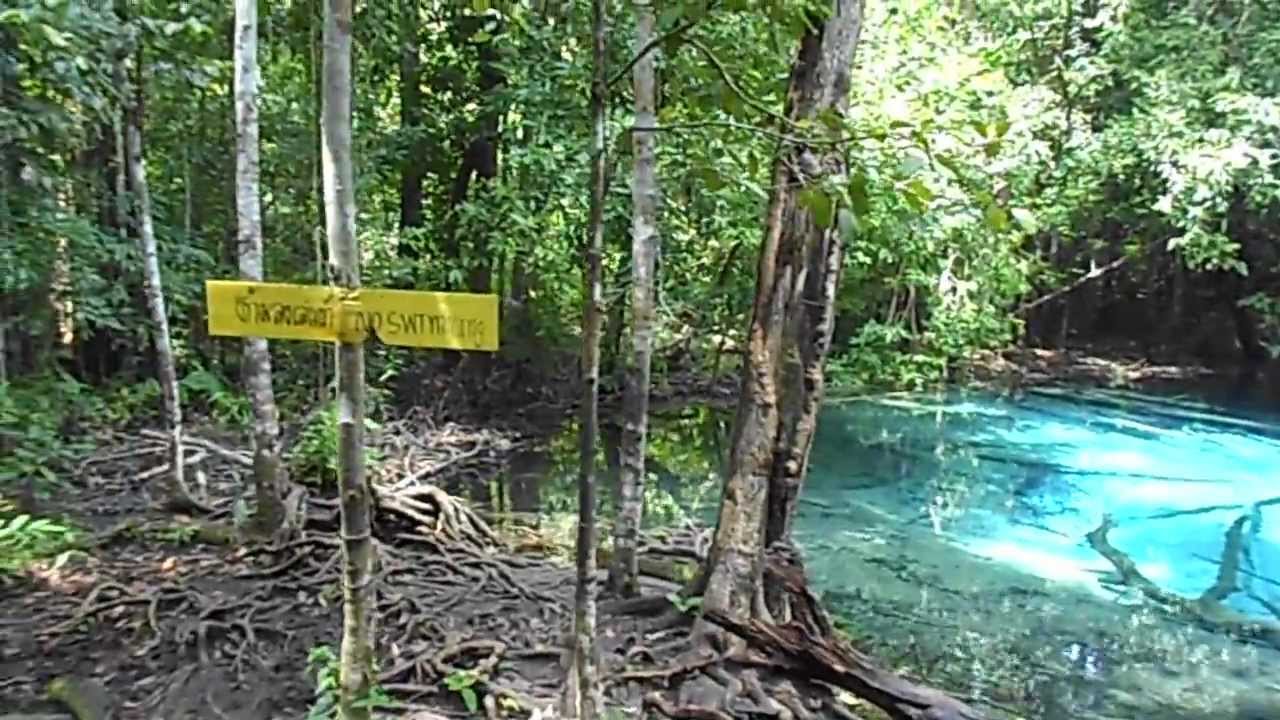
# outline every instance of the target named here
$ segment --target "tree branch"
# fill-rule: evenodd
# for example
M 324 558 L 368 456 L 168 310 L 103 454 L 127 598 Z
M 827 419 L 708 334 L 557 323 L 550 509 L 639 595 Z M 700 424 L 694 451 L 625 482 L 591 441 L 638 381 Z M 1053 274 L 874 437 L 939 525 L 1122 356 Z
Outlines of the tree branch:
M 756 134 L 791 145 L 822 146 L 838 146 L 869 139 L 869 136 L 847 136 L 829 139 L 805 137 L 799 137 L 748 124 L 731 121 L 697 121 L 681 123 L 670 123 L 660 126 L 633 126 L 623 131 L 628 133 L 637 131 L 648 132 L 718 128 L 732 129 Z
M 671 30 L 656 37 L 647 44 L 606 82 L 606 88 L 611 89 L 619 82 L 626 78 L 637 63 L 668 40 L 676 38 L 696 26 L 699 21 L 707 16 L 717 4 L 716 0 L 712 0 L 707 6 L 704 13 L 700 16 L 680 24 Z
M 738 85 L 722 62 L 709 47 L 696 38 L 688 38 L 687 43 L 703 54 L 712 65 L 733 93 L 737 95 L 744 103 L 780 123 L 782 127 L 795 126 L 796 123 L 784 115 L 772 110 L 763 104 L 748 96 Z
M 1023 313 L 1057 298 L 1070 293 L 1094 279 L 1124 266 L 1129 261 L 1130 256 L 1124 255 L 1102 266 L 1093 268 L 1087 273 L 1068 285 L 1021 305 L 1017 308 L 1016 313 Z

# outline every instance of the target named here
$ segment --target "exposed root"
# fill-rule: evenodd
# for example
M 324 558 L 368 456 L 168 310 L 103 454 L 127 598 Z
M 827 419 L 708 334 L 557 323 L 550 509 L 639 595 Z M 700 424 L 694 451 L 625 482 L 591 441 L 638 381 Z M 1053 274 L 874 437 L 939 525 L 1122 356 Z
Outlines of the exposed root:
M 440 676 L 446 677 L 460 670 L 447 662 L 454 657 L 479 650 L 488 652 L 487 656 L 469 669 L 482 677 L 488 676 L 501 660 L 507 649 L 506 644 L 500 641 L 488 640 L 471 640 L 457 643 L 452 643 L 440 649 L 431 660 L 432 666 Z
M 617 673 L 604 678 L 603 682 L 606 687 L 613 684 L 635 680 L 646 681 L 660 680 L 665 686 L 673 678 L 709 668 L 721 662 L 725 659 L 723 655 L 716 654 L 707 649 L 690 653 L 691 657 L 684 659 L 661 668 L 646 670 L 636 670 Z
M 800 679 L 813 679 L 845 689 L 868 700 L 883 710 L 894 720 L 980 720 L 984 716 L 976 710 L 940 691 L 920 685 L 880 668 L 867 656 L 831 638 L 816 636 L 810 630 L 794 622 L 778 625 L 755 620 L 740 622 L 722 613 L 710 611 L 703 615 L 707 620 L 747 641 L 750 646 L 763 654 L 776 670 Z
M 190 434 L 184 433 L 182 440 L 183 444 L 198 448 L 218 456 L 223 459 L 246 468 L 253 468 L 253 458 L 247 453 L 226 448 L 210 440 Z M 142 430 L 140 435 L 145 438 L 167 442 L 169 437 L 166 433 L 150 430 Z
M 433 485 L 416 485 L 411 487 L 395 490 L 388 486 L 374 486 L 375 496 L 379 507 L 405 516 L 429 532 L 449 540 L 470 542 L 482 548 L 492 548 L 500 543 L 497 536 L 479 516 L 461 501 Z

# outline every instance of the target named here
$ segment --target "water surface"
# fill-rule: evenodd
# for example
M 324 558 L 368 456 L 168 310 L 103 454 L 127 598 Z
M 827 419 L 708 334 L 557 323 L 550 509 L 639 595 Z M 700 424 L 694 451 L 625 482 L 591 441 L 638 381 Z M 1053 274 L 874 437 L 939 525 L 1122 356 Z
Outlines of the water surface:
M 1269 720 L 1280 720 L 1280 653 L 1273 645 L 1230 638 L 1209 624 L 1187 622 L 1120 581 L 1111 564 L 1085 539 L 1108 515 L 1114 525 L 1107 538 L 1163 591 L 1194 600 L 1219 582 L 1223 563 L 1236 568 L 1234 589 L 1222 602 L 1231 611 L 1274 624 L 1280 614 L 1280 425 L 1263 411 L 1226 408 L 1185 397 L 1082 388 L 1044 388 L 1009 397 L 977 392 L 884 395 L 829 403 L 823 411 L 793 535 L 804 551 L 811 581 L 860 644 L 899 671 L 922 676 L 1005 717 Z M 691 408 L 653 423 L 646 494 L 649 525 L 696 517 L 713 523 L 730 420 L 726 412 Z M 561 447 L 514 468 L 507 484 L 514 509 L 572 510 L 573 433 L 557 441 Z M 616 451 L 616 436 L 605 436 L 605 466 Z

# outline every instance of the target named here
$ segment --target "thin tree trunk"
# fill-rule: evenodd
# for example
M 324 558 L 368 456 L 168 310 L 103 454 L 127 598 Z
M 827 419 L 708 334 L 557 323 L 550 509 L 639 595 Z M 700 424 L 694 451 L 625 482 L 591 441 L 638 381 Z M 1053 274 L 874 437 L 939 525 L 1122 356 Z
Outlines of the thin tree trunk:
M 345 720 L 369 720 L 371 708 L 359 702 L 368 698 L 375 681 L 373 674 L 374 603 L 373 582 L 374 549 L 371 536 L 371 500 L 365 476 L 363 449 L 364 399 L 364 357 L 362 344 L 342 338 L 336 348 L 338 406 L 340 511 L 343 555 L 343 628 L 340 655 L 339 715 Z M 325 14 L 322 106 L 323 176 L 329 255 L 335 284 L 352 290 L 360 286 L 360 267 L 355 225 L 356 219 L 351 125 L 353 0 L 328 0 Z
M 627 596 L 639 594 L 637 544 L 643 513 L 643 493 L 654 316 L 654 276 L 656 249 L 659 243 L 657 220 L 659 193 L 656 171 L 656 136 L 654 131 L 633 131 L 634 164 L 633 201 L 631 308 L 632 359 L 628 366 L 624 402 L 624 421 L 621 449 L 620 499 L 614 539 L 614 562 L 611 567 L 610 583 L 613 590 Z M 648 52 L 637 62 L 633 70 L 635 105 L 635 127 L 657 127 L 655 53 Z M 648 46 L 655 36 L 655 18 L 651 0 L 635 0 L 636 24 L 635 47 L 638 53 Z
M 842 250 L 838 229 L 818 227 L 813 212 L 800 204 L 800 191 L 820 178 L 797 175 L 793 168 L 816 168 L 823 172 L 841 172 L 844 160 L 835 152 L 823 157 L 802 157 L 813 151 L 799 147 L 779 147 L 774 167 L 771 197 L 761 251 L 741 388 L 719 517 L 703 588 L 703 608 L 738 618 L 771 617 L 762 592 L 763 559 L 767 541 L 785 539 L 805 472 L 823 388 L 821 374 L 832 331 L 833 305 Z M 803 37 L 791 74 L 786 116 L 794 122 L 809 120 L 829 109 L 841 114 L 846 110 L 852 60 L 861 29 L 863 0 L 833 0 L 833 13 Z
M 236 192 L 239 266 L 242 279 L 262 282 L 264 275 L 262 226 L 259 186 L 258 62 L 257 0 L 236 0 L 235 81 L 236 127 Z M 274 397 L 269 347 L 266 338 L 248 338 L 244 344 L 244 375 L 254 413 L 254 485 L 256 497 L 255 531 L 269 535 L 278 530 L 284 519 L 283 484 L 278 413 Z
M 161 475 L 160 490 L 162 504 L 174 510 L 188 510 L 200 508 L 191 496 L 185 481 L 182 437 L 183 423 L 176 367 L 170 339 L 170 333 L 152 217 L 152 209 L 142 149 L 141 118 L 142 104 L 140 98 L 142 88 L 138 88 L 134 107 L 125 110 L 124 140 L 127 170 L 134 200 L 139 241 L 143 257 L 146 300 L 152 321 L 159 383 L 161 387 L 167 432 L 169 436 L 167 459 L 171 471 Z M 122 59 L 116 65 L 116 80 L 122 91 L 128 85 Z
M 420 137 L 422 116 L 422 95 L 420 85 L 420 60 L 418 0 L 401 0 L 401 30 L 404 34 L 400 70 L 400 131 L 411 135 L 408 150 L 402 160 L 400 198 L 400 231 L 423 226 L 423 143 Z M 419 253 L 401 238 L 399 252 L 402 257 L 417 258 Z
M 581 359 L 582 387 L 579 487 L 579 517 L 576 547 L 576 585 L 572 659 L 562 711 L 565 716 L 586 720 L 594 720 L 603 708 L 603 696 L 598 674 L 596 636 L 596 512 L 595 443 L 598 421 L 599 359 L 603 303 L 602 276 L 602 255 L 604 227 L 606 128 L 606 83 L 605 66 L 606 0 L 593 0 L 593 48 L 594 70 L 591 91 L 592 137 L 591 200 L 584 287 L 583 340 Z

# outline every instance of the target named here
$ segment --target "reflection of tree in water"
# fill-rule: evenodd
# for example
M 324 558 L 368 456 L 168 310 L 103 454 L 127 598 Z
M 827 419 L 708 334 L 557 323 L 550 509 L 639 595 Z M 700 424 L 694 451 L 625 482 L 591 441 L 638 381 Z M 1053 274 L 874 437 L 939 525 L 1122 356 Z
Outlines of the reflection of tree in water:
M 724 411 L 713 407 L 699 406 L 682 409 L 678 413 L 656 414 L 651 418 L 646 463 L 648 474 L 645 486 L 645 527 L 679 524 L 689 520 L 709 518 L 719 497 L 721 465 L 732 418 Z M 578 447 L 576 422 L 568 422 L 552 437 L 514 452 L 505 470 L 490 483 L 475 481 L 467 484 L 467 497 L 501 512 L 560 514 L 576 512 Z M 610 519 L 616 507 L 620 464 L 621 427 L 614 421 L 602 423 L 597 460 L 602 480 L 609 489 L 602 504 L 602 519 Z

